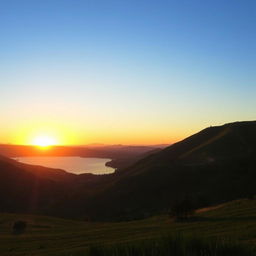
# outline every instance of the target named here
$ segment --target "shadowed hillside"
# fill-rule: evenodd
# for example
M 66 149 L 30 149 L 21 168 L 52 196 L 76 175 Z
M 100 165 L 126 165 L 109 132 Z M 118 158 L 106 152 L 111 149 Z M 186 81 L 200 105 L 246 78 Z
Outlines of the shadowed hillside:
M 85 197 L 85 186 L 90 190 L 94 183 L 104 178 L 106 176 L 98 176 L 90 174 L 77 175 L 66 172 L 62 170 L 24 164 L 5 157 L 0 156 L 0 212 L 12 212 L 29 213 L 46 214 L 64 216 L 66 215 L 65 211 L 58 211 L 58 206 L 69 199 L 74 191 L 79 191 L 82 186 L 84 192 L 83 194 Z
M 149 216 L 160 213 L 168 212 L 171 205 L 175 202 L 187 198 L 193 203 L 194 207 L 202 207 L 244 197 L 251 197 L 256 194 L 256 121 L 227 124 L 223 126 L 207 128 L 196 134 L 163 150 L 150 154 L 131 166 L 113 174 L 100 176 L 87 174 L 79 175 L 70 174 L 60 170 L 22 164 L 6 158 L 0 158 L 0 180 L 1 184 L 0 195 L 2 202 L 2 211 L 27 212 L 33 212 L 65 217 L 98 220 L 130 220 Z M 29 207 L 30 198 L 36 190 L 37 204 L 33 204 L 34 208 Z
M 145 217 L 160 212 L 168 210 L 173 202 L 185 198 L 190 198 L 197 207 L 219 203 L 241 197 L 250 197 L 256 194 L 256 121 L 250 122 L 238 122 L 216 127 L 212 127 L 205 129 L 198 133 L 159 152 L 141 160 L 131 167 L 123 170 L 121 174 L 113 180 L 110 186 L 105 189 L 102 193 L 93 198 L 94 207 L 87 210 L 92 210 L 91 215 L 101 217 L 119 219 L 129 219 Z M 103 213 L 100 209 L 104 209 Z

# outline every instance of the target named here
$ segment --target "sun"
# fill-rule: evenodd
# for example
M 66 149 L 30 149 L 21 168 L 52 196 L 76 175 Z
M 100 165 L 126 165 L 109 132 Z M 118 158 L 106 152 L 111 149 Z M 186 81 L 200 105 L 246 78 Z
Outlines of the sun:
M 39 136 L 34 138 L 34 141 L 33 139 L 32 144 L 41 148 L 45 148 L 58 144 L 57 140 L 53 137 L 52 137 L 45 135 L 41 135 Z

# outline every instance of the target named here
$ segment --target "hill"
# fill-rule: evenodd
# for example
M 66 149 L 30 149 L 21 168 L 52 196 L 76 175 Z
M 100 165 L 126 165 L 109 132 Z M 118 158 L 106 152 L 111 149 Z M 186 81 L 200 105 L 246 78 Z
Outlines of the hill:
M 140 241 L 146 240 L 150 241 L 162 236 L 179 234 L 186 237 L 197 237 L 207 239 L 218 238 L 219 241 L 226 240 L 236 241 L 236 243 L 250 244 L 255 245 L 256 223 L 256 200 L 238 200 L 222 205 L 216 209 L 201 212 L 197 213 L 197 219 L 191 222 L 175 222 L 165 215 L 157 216 L 143 220 L 129 222 L 115 223 L 82 222 L 42 216 L 9 214 L 0 214 L 0 253 L 2 256 L 23 255 L 51 256 L 52 255 L 64 256 L 71 255 L 76 256 L 85 254 L 89 246 L 94 245 L 105 245 L 125 243 L 134 243 Z M 27 221 L 28 225 L 26 232 L 22 235 L 15 235 L 11 234 L 13 222 L 19 220 Z
M 135 164 L 119 172 L 103 190 L 92 198 L 85 209 L 93 217 L 109 219 L 126 219 L 141 218 L 166 211 L 168 210 L 173 202 L 186 198 L 190 198 L 194 203 L 198 207 L 224 202 L 243 197 L 250 197 L 256 194 L 256 121 L 249 122 L 240 122 L 232 123 L 221 126 L 207 128 L 196 134 L 161 151 L 151 155 L 139 161 Z
M 44 214 L 62 217 L 97 220 L 109 220 L 113 221 L 138 219 L 168 212 L 174 202 L 188 198 L 196 208 L 217 204 L 244 197 L 253 197 L 256 193 L 256 121 L 251 122 L 237 122 L 215 127 L 210 127 L 175 144 L 162 150 L 153 150 L 151 154 L 145 153 L 143 158 L 111 175 L 94 175 L 88 174 L 76 175 L 60 170 L 36 166 L 25 165 L 4 157 L 0 158 L 0 189 L 1 211 Z M 31 208 L 31 199 L 33 203 Z
M 92 186 L 100 180 L 104 180 L 104 176 L 99 176 L 90 174 L 74 175 L 63 170 L 25 164 L 16 161 L 2 156 L 0 156 L 0 212 L 32 213 L 37 214 L 45 214 L 63 216 L 67 215 L 65 211 L 58 210 L 58 206 L 63 202 L 68 201 L 68 198 L 72 196 L 73 191 L 79 191 L 82 186 L 83 196 L 85 197 L 86 189 L 93 191 Z M 69 208 L 66 209 L 67 213 Z
M 0 184 L 1 182 L 0 191 L 0 211 L 3 212 L 7 211 L 12 212 L 41 212 L 45 209 L 54 204 L 54 202 L 57 198 L 60 200 L 62 193 L 66 188 L 64 187 L 68 186 L 68 183 L 63 181 L 63 183 L 54 181 L 54 179 L 46 178 L 47 174 L 45 172 L 47 171 L 45 167 L 41 170 L 44 174 L 45 178 L 41 177 L 40 176 L 36 167 L 35 168 L 35 173 L 32 172 L 12 163 L 11 161 L 4 161 L 2 158 L 0 161 Z M 65 173 L 60 171 L 57 171 L 59 177 L 62 178 Z M 53 169 L 50 173 L 50 177 L 56 175 Z

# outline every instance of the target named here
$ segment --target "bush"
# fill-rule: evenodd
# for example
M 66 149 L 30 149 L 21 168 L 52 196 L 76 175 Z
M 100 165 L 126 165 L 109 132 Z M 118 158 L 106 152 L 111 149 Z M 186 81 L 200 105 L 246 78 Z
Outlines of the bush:
M 186 219 L 187 219 L 194 215 L 195 211 L 195 207 L 192 202 L 188 199 L 183 199 L 185 200 L 177 201 L 171 206 L 170 215 L 172 217 L 174 217 L 179 220 Z
M 13 229 L 13 234 L 21 234 L 25 232 L 27 225 L 28 224 L 24 221 L 18 221 L 14 222 L 12 229 Z

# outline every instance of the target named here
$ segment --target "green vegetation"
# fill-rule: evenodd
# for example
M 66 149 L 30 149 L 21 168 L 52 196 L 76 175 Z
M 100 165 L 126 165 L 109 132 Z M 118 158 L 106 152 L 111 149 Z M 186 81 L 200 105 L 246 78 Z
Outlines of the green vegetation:
M 249 248 L 254 247 L 256 234 L 256 200 L 245 200 L 234 201 L 212 209 L 201 210 L 197 212 L 194 218 L 186 221 L 176 222 L 168 216 L 159 216 L 137 221 L 113 223 L 87 222 L 82 222 L 41 216 L 6 214 L 0 214 L 0 256 L 25 255 L 34 255 L 79 256 L 86 255 L 90 252 L 91 256 L 112 255 L 122 255 L 122 250 L 127 252 L 126 256 L 133 255 L 142 255 L 147 250 L 159 250 L 159 254 L 145 254 L 151 256 L 164 255 L 175 246 L 180 250 L 194 250 L 195 255 L 253 255 Z M 13 222 L 20 220 L 27 222 L 27 228 L 24 234 L 18 235 L 12 235 Z M 204 250 L 205 254 L 196 254 L 198 250 Z M 113 248 L 120 254 L 113 254 Z M 171 237 L 171 239 L 163 239 L 163 237 Z M 212 254 L 207 254 L 207 250 L 210 250 Z M 182 236 L 184 239 L 176 239 Z M 191 255 L 189 254 L 178 254 L 181 255 Z
M 149 241 L 139 242 L 140 243 L 121 244 L 116 246 L 100 247 L 90 247 L 88 254 L 90 256 L 119 256 L 123 255 L 130 256 L 139 256 L 143 255 L 150 256 L 195 256 L 195 255 L 202 256 L 245 256 L 251 256 L 255 255 L 254 250 L 244 245 L 233 242 L 223 240 L 213 239 L 204 240 L 195 238 L 184 238 L 179 236 L 177 237 L 170 237 L 160 238 Z

